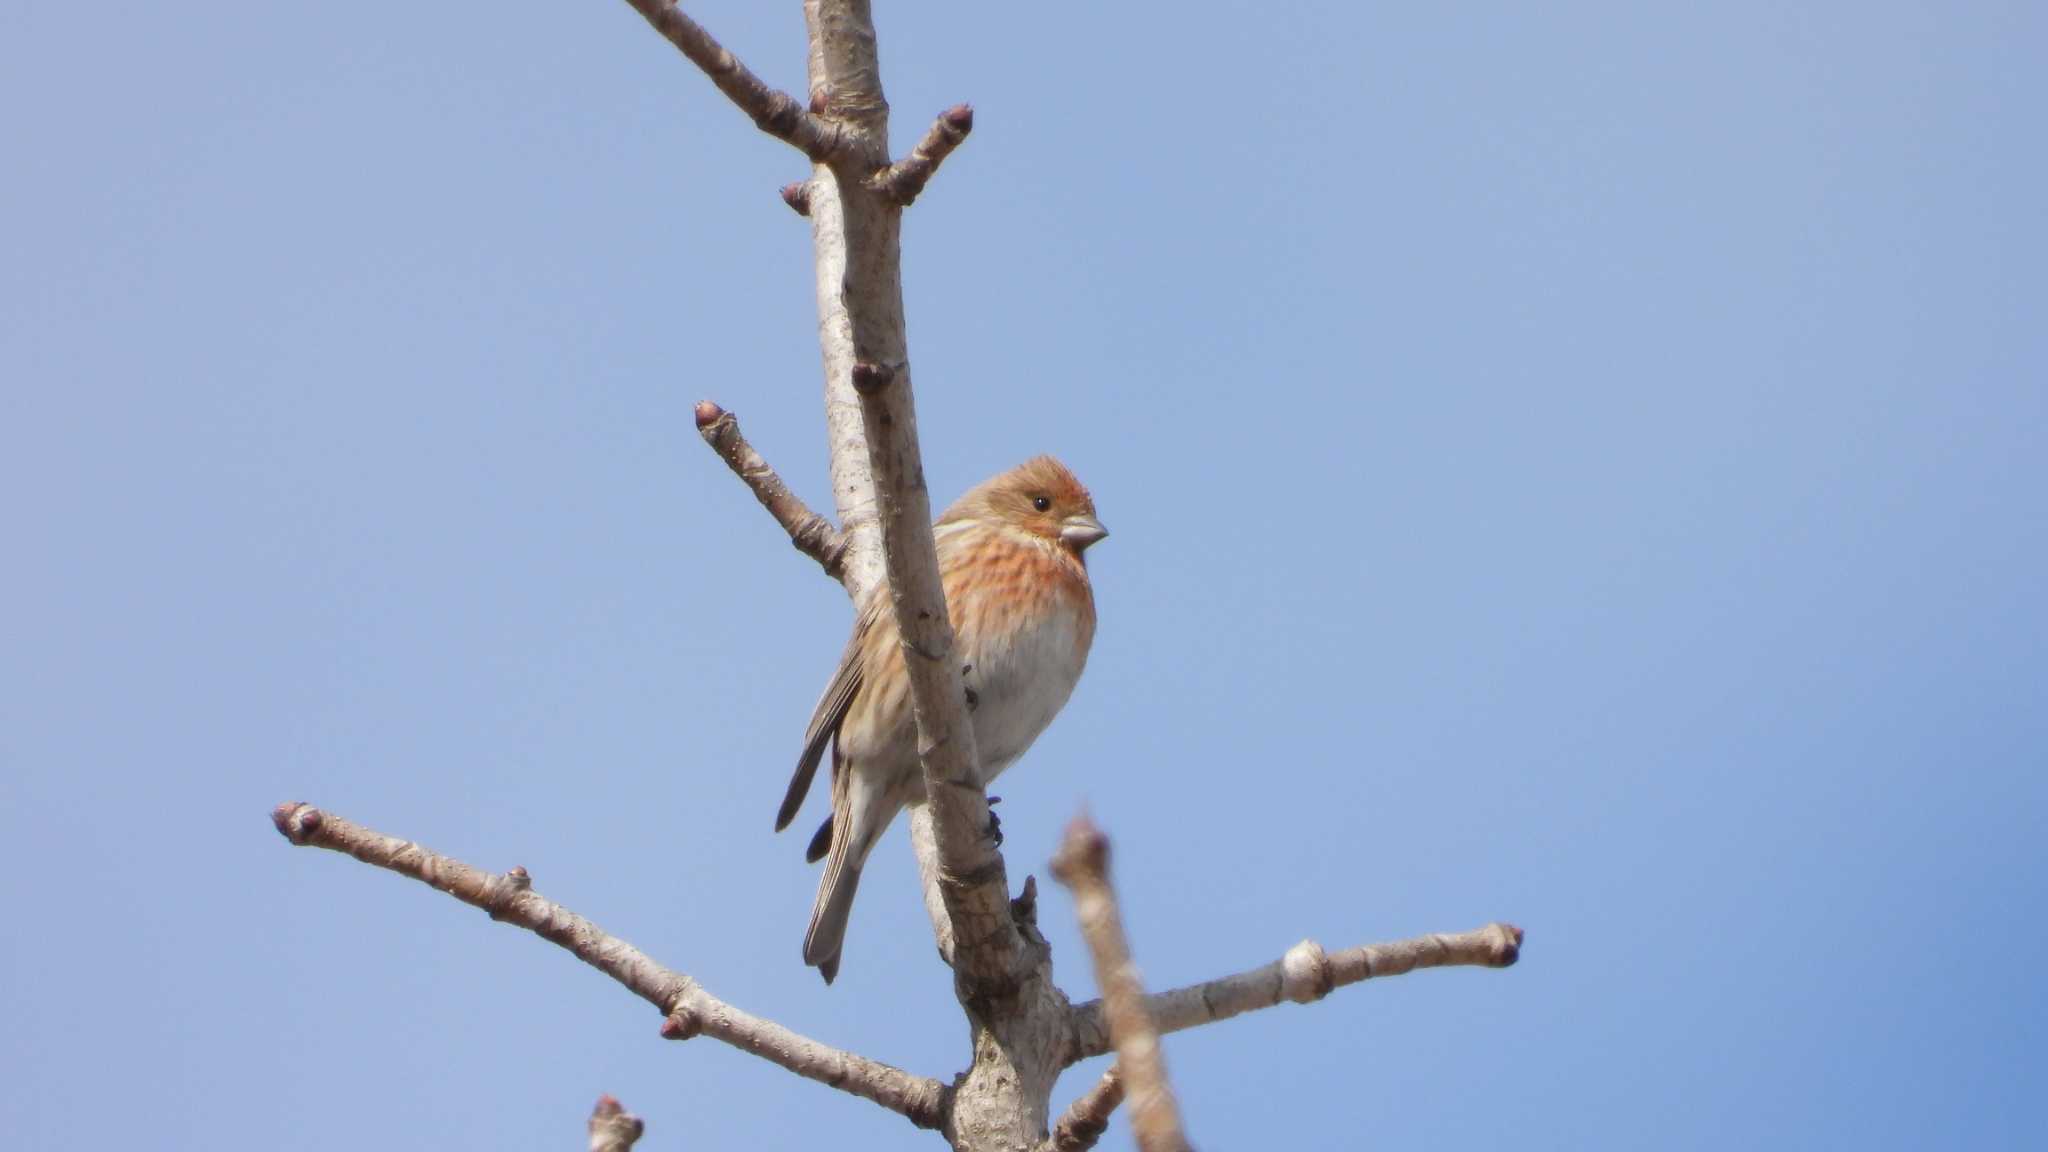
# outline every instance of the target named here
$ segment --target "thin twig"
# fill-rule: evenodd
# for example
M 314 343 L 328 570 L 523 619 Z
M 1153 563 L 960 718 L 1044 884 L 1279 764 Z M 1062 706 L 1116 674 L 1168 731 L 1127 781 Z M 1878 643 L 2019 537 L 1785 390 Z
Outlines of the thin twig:
M 673 0 L 626 0 L 650 24 L 704 72 L 719 89 L 764 132 L 796 147 L 816 163 L 827 163 L 849 147 L 837 124 L 813 113 L 787 93 L 771 88 L 717 41 L 709 32 L 681 11 Z
M 1040 1147 L 1039 1152 L 1086 1152 L 1094 1146 L 1105 1131 L 1112 1114 L 1125 1098 L 1125 1088 L 1119 1067 L 1113 1064 L 1092 1087 L 1075 1100 L 1053 1126 L 1050 1137 Z
M 908 207 L 917 197 L 941 164 L 967 137 L 973 126 L 973 110 L 968 104 L 961 104 L 942 112 L 909 156 L 876 174 L 870 184 L 900 207 Z
M 1134 1136 L 1141 1152 L 1187 1152 L 1189 1147 L 1168 1078 L 1156 1028 L 1147 1009 L 1143 986 L 1131 956 L 1108 867 L 1109 847 L 1107 838 L 1084 813 L 1071 822 L 1050 865 L 1053 876 L 1072 891 L 1081 931 L 1091 953 L 1105 1008 L 1104 1014 L 1128 1090 Z
M 1206 1024 L 1285 1002 L 1312 1003 L 1339 987 L 1374 978 L 1398 975 L 1419 969 L 1458 966 L 1507 968 L 1517 961 L 1524 933 L 1512 925 L 1496 923 L 1466 933 L 1429 935 L 1396 942 L 1363 946 L 1327 955 L 1317 943 L 1305 939 L 1272 964 L 1210 981 L 1148 996 L 1145 1004 L 1161 1035 Z M 1069 1054 L 1070 1063 L 1110 1051 L 1113 1045 L 1103 1002 L 1097 999 L 1073 1008 L 1074 1042 Z
M 663 1035 L 682 1040 L 701 1032 L 808 1078 L 876 1102 L 927 1129 L 941 1124 L 950 1091 L 939 1082 L 828 1046 L 725 1004 L 688 976 L 662 966 L 636 948 L 584 918 L 534 892 L 523 867 L 498 875 L 353 823 L 303 803 L 285 803 L 271 814 L 278 831 L 294 844 L 328 849 L 420 881 L 486 912 L 493 918 L 531 931 L 605 973 L 664 1013 Z
M 640 1118 L 626 1112 L 618 1100 L 607 1094 L 599 1098 L 588 1121 L 589 1152 L 629 1152 L 644 1132 L 644 1123 Z
M 828 576 L 843 581 L 844 538 L 832 523 L 806 505 L 742 435 L 736 417 L 708 400 L 696 405 L 695 420 L 701 437 L 748 486 L 762 505 L 787 532 L 794 547 L 820 564 Z

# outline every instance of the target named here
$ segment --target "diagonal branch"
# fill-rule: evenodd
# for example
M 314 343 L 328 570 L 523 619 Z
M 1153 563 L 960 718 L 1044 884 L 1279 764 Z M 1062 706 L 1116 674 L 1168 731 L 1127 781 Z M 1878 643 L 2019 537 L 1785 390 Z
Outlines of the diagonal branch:
M 1051 1134 L 1037 1152 L 1086 1152 L 1094 1146 L 1105 1130 L 1112 1114 L 1125 1098 L 1125 1087 L 1119 1066 L 1112 1065 L 1090 1089 L 1075 1100 L 1052 1128 Z
M 302 803 L 285 803 L 271 814 L 278 831 L 294 844 L 329 849 L 422 882 L 490 914 L 492 918 L 522 927 L 561 947 L 658 1007 L 666 1016 L 662 1035 L 681 1040 L 701 1032 L 808 1078 L 878 1103 L 927 1129 L 942 1123 L 951 1092 L 937 1081 L 828 1046 L 725 1004 L 688 976 L 663 967 L 631 945 L 532 890 L 530 879 L 522 867 L 500 876 L 353 823 Z
M 1104 1014 L 1117 1055 L 1117 1066 L 1127 1080 L 1134 1136 L 1141 1152 L 1188 1152 L 1189 1147 L 1166 1072 L 1158 1034 L 1147 1007 L 1143 986 L 1132 960 L 1108 869 L 1108 839 L 1084 813 L 1072 820 L 1050 865 L 1054 876 L 1074 894 L 1077 918 L 1093 959 L 1098 983 L 1103 992 Z
M 704 72 L 719 89 L 764 132 L 796 147 L 815 162 L 824 163 L 840 155 L 848 146 L 838 125 L 809 111 L 791 95 L 768 86 L 707 31 L 679 9 L 674 0 L 626 0 L 650 24 Z
M 1419 969 L 1456 966 L 1507 968 L 1517 961 L 1524 933 L 1512 925 L 1496 923 L 1466 933 L 1429 935 L 1402 941 L 1353 948 L 1327 955 L 1314 941 L 1304 940 L 1272 964 L 1214 980 L 1148 996 L 1144 1002 L 1161 1034 L 1188 1029 L 1288 1001 L 1310 1004 L 1339 987 L 1374 978 L 1398 975 Z M 1068 1060 L 1074 1062 L 1112 1051 L 1111 1029 L 1102 1000 L 1076 1005 L 1072 1015 L 1074 1041 Z
M 696 405 L 695 420 L 701 437 L 749 487 L 762 505 L 782 526 L 797 549 L 820 564 L 828 576 L 843 582 L 844 537 L 826 518 L 812 510 L 797 496 L 742 435 L 736 417 L 709 400 Z
M 900 207 L 908 207 L 917 197 L 940 165 L 967 137 L 973 126 L 973 110 L 968 104 L 960 104 L 940 114 L 926 134 L 909 156 L 876 174 L 870 181 L 870 185 Z
M 629 1152 L 644 1132 L 644 1123 L 640 1118 L 625 1111 L 623 1106 L 615 1097 L 604 1095 L 599 1098 L 588 1120 L 589 1152 Z

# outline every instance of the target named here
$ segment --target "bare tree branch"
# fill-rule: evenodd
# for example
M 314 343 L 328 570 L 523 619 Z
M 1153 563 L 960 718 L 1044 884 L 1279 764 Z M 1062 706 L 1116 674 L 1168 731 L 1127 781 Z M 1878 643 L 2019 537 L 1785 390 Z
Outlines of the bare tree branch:
M 870 1100 L 904 1116 L 921 1128 L 937 1128 L 944 1120 L 951 1091 L 938 1082 L 825 1045 L 725 1004 L 688 976 L 663 967 L 637 949 L 584 918 L 534 892 L 523 867 L 500 876 L 353 823 L 303 803 L 285 803 L 271 814 L 278 831 L 294 844 L 329 849 L 419 881 L 487 912 L 493 919 L 526 928 L 610 976 L 664 1013 L 663 1035 L 682 1040 L 701 1032 L 807 1078 Z
M 1074 1007 L 1053 981 L 1049 948 L 1036 928 L 1033 885 L 1013 903 L 996 845 L 938 573 L 915 419 L 901 285 L 901 213 L 973 127 L 967 105 L 948 110 L 902 162 L 892 165 L 870 0 L 805 0 L 809 108 L 763 82 L 669 0 L 627 0 L 764 131 L 802 150 L 815 164 L 809 180 L 783 189 L 784 200 L 812 222 L 832 490 L 840 528 L 804 505 L 741 436 L 736 419 L 707 401 L 696 412 L 699 429 L 802 550 L 860 601 L 887 582 L 911 681 L 929 833 L 913 829 L 928 901 L 973 1041 L 973 1062 L 949 1087 L 814 1041 L 732 1007 L 583 918 L 535 894 L 523 869 L 497 876 L 296 803 L 278 807 L 273 820 L 291 842 L 337 850 L 428 884 L 558 944 L 663 1011 L 662 1035 L 679 1040 L 705 1033 L 807 1078 L 862 1096 L 942 1134 L 957 1152 L 1072 1152 L 1093 1146 L 1132 1079 L 1134 1123 L 1145 1148 L 1185 1148 L 1158 1058 L 1157 1035 L 1288 1000 L 1309 1002 L 1346 983 L 1433 965 L 1513 963 L 1521 933 L 1505 926 L 1326 955 L 1306 941 L 1266 968 L 1147 998 L 1136 983 L 1101 859 L 1098 890 L 1084 918 L 1116 929 L 1106 945 L 1091 936 L 1110 1009 L 1096 1003 Z M 1062 1067 L 1109 1050 L 1114 1034 L 1120 1061 L 1053 1126 L 1047 1123 L 1050 1092 Z
M 1090 1089 L 1075 1100 L 1053 1126 L 1050 1136 L 1037 1152 L 1086 1152 L 1095 1145 L 1107 1127 L 1110 1117 L 1125 1098 L 1125 1087 L 1119 1066 L 1112 1065 Z
M 988 810 L 938 572 L 912 398 L 901 284 L 900 208 L 864 182 L 887 143 L 888 107 L 882 92 L 872 13 L 866 0 L 806 0 L 811 90 L 851 135 L 854 144 L 814 171 L 810 194 L 835 493 L 849 545 L 849 565 L 868 562 L 863 537 L 879 528 L 874 568 L 851 568 L 848 588 L 858 600 L 886 575 L 905 655 L 940 868 L 936 870 L 953 930 L 955 975 L 982 996 L 1016 984 L 1021 941 L 1010 920 L 1006 873 L 989 831 Z M 844 387 L 856 396 L 857 413 L 844 412 Z M 846 434 L 858 427 L 858 445 Z
M 927 803 L 911 807 L 908 814 L 911 846 L 918 865 L 921 894 L 935 937 L 938 954 L 950 969 L 954 963 L 954 938 L 941 880 L 941 861 L 934 838 L 931 808 Z
M 840 182 L 830 166 L 815 166 L 804 201 L 812 229 L 819 338 L 823 364 L 823 399 L 829 475 L 837 517 L 845 541 L 844 584 L 851 598 L 860 604 L 885 578 L 873 480 L 868 458 L 860 402 L 851 382 L 856 355 L 853 325 L 848 308 L 848 218 L 867 220 L 872 214 L 857 203 L 850 212 L 840 193 Z M 862 233 L 884 226 L 884 222 L 869 222 Z M 812 84 L 815 92 L 822 82 L 814 73 Z
M 1107 1002 L 1074 1007 L 1053 980 L 1050 950 L 1036 924 L 1034 883 L 1012 902 L 996 844 L 937 567 L 913 403 L 901 281 L 901 214 L 973 128 L 972 110 L 964 104 L 942 113 L 909 155 L 893 165 L 870 0 L 805 0 L 809 104 L 770 87 L 669 0 L 627 1 L 764 131 L 800 149 L 815 165 L 808 180 L 783 188 L 783 199 L 812 223 L 831 483 L 839 527 L 805 505 L 742 436 L 736 419 L 708 400 L 695 413 L 700 432 L 803 551 L 860 602 L 887 582 L 909 672 L 926 800 L 913 816 L 913 838 L 935 929 L 973 1040 L 972 1064 L 949 1086 L 814 1041 L 737 1009 L 583 918 L 535 893 L 523 868 L 498 876 L 300 804 L 280 805 L 272 818 L 291 843 L 335 850 L 427 884 L 560 946 L 662 1011 L 661 1035 L 681 1041 L 703 1033 L 802 1076 L 865 1098 L 941 1133 L 957 1152 L 1079 1152 L 1095 1145 L 1130 1083 L 1134 1126 L 1146 1150 L 1186 1148 L 1159 1054 L 1158 1035 L 1289 1000 L 1312 1002 L 1342 984 L 1434 965 L 1513 963 L 1522 934 L 1506 926 L 1327 955 L 1307 941 L 1264 968 L 1148 998 L 1130 964 L 1099 833 L 1085 826 L 1060 867 L 1076 894 Z M 1063 1067 L 1109 1050 L 1114 1039 L 1119 1063 L 1049 1126 L 1050 1093 Z M 628 1152 L 644 1126 L 605 1096 L 589 1121 L 592 1152 Z
M 1188 1143 L 1167 1075 L 1158 1033 L 1149 1015 L 1141 980 L 1132 959 L 1110 877 L 1108 839 L 1084 813 L 1072 820 L 1052 861 L 1053 876 L 1072 891 L 1082 934 L 1090 949 L 1105 1008 L 1103 1012 L 1117 1055 L 1117 1067 L 1127 1082 L 1134 1136 L 1142 1152 L 1188 1152 Z
M 1373 978 L 1398 975 L 1419 969 L 1454 966 L 1509 967 L 1517 961 L 1524 933 L 1512 925 L 1496 923 L 1465 933 L 1428 935 L 1403 941 L 1352 948 L 1327 956 L 1315 941 L 1304 940 L 1274 963 L 1219 979 L 1147 996 L 1146 1006 L 1161 1035 L 1183 1030 L 1288 1001 L 1310 1004 L 1339 987 Z M 1070 1062 L 1112 1051 L 1111 1029 L 1101 1000 L 1075 1006 L 1073 1013 L 1074 1039 Z
M 827 161 L 845 150 L 845 142 L 838 125 L 810 111 L 788 94 L 769 87 L 708 32 L 678 8 L 674 0 L 626 0 L 649 23 L 704 72 L 719 89 L 764 132 L 794 146 L 815 162 Z
M 701 437 L 749 487 L 762 505 L 782 526 L 797 549 L 820 564 L 828 576 L 843 581 L 844 539 L 827 519 L 810 509 L 788 486 L 742 435 L 736 417 L 709 400 L 697 404 L 694 417 Z
M 875 195 L 865 195 L 858 176 L 887 165 L 887 105 L 881 94 L 873 21 L 866 0 L 805 0 L 808 87 L 814 107 L 832 106 L 836 120 L 849 135 L 848 151 L 865 151 L 867 159 L 847 166 L 846 189 L 832 164 L 816 163 L 803 202 L 811 223 L 830 479 L 840 528 L 846 539 L 845 586 L 857 604 L 882 582 L 884 574 L 875 495 L 859 401 L 852 384 L 852 370 L 875 322 L 872 308 L 863 308 L 861 336 L 857 339 L 851 298 L 894 297 L 900 334 L 901 284 L 894 274 L 898 259 L 896 214 Z M 863 253 L 857 267 L 851 255 L 856 249 Z M 857 270 L 864 276 L 857 284 L 850 278 Z
M 901 208 L 910 206 L 946 157 L 966 139 L 973 126 L 973 110 L 968 104 L 960 104 L 940 114 L 910 155 L 871 178 L 870 184 Z
M 938 878 L 954 937 L 953 971 L 972 988 L 996 992 L 1015 983 L 1021 943 L 1010 917 L 1006 870 L 989 829 L 989 812 L 935 552 L 928 493 L 925 488 L 907 365 L 900 360 L 856 363 L 853 382 L 861 402 L 882 527 L 888 579 L 912 693 L 926 793 L 932 813 L 932 832 L 940 863 Z
M 1071 1005 L 1052 979 L 1049 950 L 1033 928 L 1029 946 L 1013 920 L 1002 859 L 988 834 L 988 812 L 937 574 L 911 398 L 901 279 L 901 208 L 866 182 L 887 165 L 888 107 L 881 85 L 875 28 L 869 0 L 805 0 L 810 94 L 854 140 L 846 155 L 815 166 L 808 187 L 832 483 L 841 529 L 848 540 L 846 585 L 857 601 L 888 579 L 910 674 L 937 866 L 921 861 L 920 874 L 934 877 L 947 923 L 937 935 L 953 939 L 955 990 L 973 1035 L 974 1063 L 956 1080 L 943 1132 L 957 1152 L 1021 1152 L 1046 1139 L 1050 1096 L 1067 1048 Z
M 610 1095 L 603 1095 L 598 1100 L 588 1121 L 589 1152 L 629 1152 L 644 1132 L 644 1124 L 640 1118 L 626 1112 L 620 1102 Z

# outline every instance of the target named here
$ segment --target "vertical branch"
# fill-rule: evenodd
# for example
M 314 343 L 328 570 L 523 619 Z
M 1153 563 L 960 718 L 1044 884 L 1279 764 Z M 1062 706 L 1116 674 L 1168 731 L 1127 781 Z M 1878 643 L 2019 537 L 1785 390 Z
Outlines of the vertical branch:
M 1067 999 L 1051 982 L 1049 957 L 1041 945 L 1028 955 L 1011 914 L 1006 873 L 988 829 L 988 811 L 938 573 L 914 414 L 901 285 L 900 205 L 869 178 L 887 169 L 888 106 L 881 87 L 875 30 L 868 0 L 805 0 L 811 108 L 840 129 L 843 148 L 815 166 L 804 201 L 812 226 L 834 499 L 847 541 L 844 569 L 848 588 L 860 601 L 886 577 L 911 683 L 932 836 L 920 873 L 934 878 L 945 917 L 937 932 L 943 949 L 949 938 L 956 991 L 974 1033 L 974 1063 L 956 1083 L 943 1127 L 957 1152 L 1030 1150 L 1045 1138 L 1050 1096 L 1071 1040 Z
M 834 167 L 817 162 L 803 199 L 812 226 L 830 482 L 846 547 L 842 563 L 846 586 L 857 603 L 882 583 L 884 572 L 874 484 L 859 401 L 851 382 L 858 346 L 849 298 L 877 291 L 895 300 L 900 341 L 901 290 L 899 278 L 880 285 L 865 284 L 858 294 L 849 278 L 849 246 L 857 237 L 864 247 L 874 247 L 873 205 L 863 206 L 855 194 L 851 212 Z M 887 104 L 881 94 L 872 20 L 865 0 L 804 0 L 808 39 L 807 70 L 811 107 L 845 122 L 850 151 L 886 156 Z M 893 229 L 886 237 L 890 264 L 900 261 Z
M 953 967 L 955 949 L 952 923 L 945 902 L 940 873 L 940 862 L 932 825 L 933 812 L 929 804 L 912 807 L 908 814 L 912 848 L 918 864 L 920 884 L 927 913 L 932 924 L 939 954 L 948 967 Z
M 882 584 L 884 574 L 873 478 L 869 464 L 859 399 L 852 388 L 855 340 L 843 290 L 847 269 L 847 227 L 837 179 L 828 166 L 817 165 L 804 198 L 813 234 L 820 340 L 824 374 L 824 400 L 829 479 L 844 541 L 841 569 L 847 589 L 857 603 Z
M 1189 1152 L 1177 1106 L 1168 1082 L 1158 1036 L 1145 1003 L 1144 989 L 1129 954 L 1127 941 L 1108 874 L 1108 841 L 1084 814 L 1073 820 L 1052 863 L 1053 875 L 1073 892 L 1082 931 L 1092 954 L 1120 1070 L 1126 1082 L 1134 1134 L 1143 1152 Z
M 866 174 L 886 167 L 887 104 L 882 92 L 872 15 L 865 0 L 807 0 L 813 101 L 855 146 L 817 168 L 809 199 L 817 257 L 821 338 L 826 362 L 828 419 L 836 419 L 843 378 L 856 396 L 883 562 L 909 674 L 941 889 L 955 944 L 953 962 L 957 977 L 986 992 L 1013 985 L 1022 942 L 1010 921 L 1006 874 L 992 838 L 974 741 L 939 577 L 918 439 L 901 288 L 900 209 L 882 190 L 869 186 Z M 840 489 L 842 431 L 851 424 L 834 427 L 835 500 L 858 502 L 852 489 Z M 851 540 L 857 528 L 844 508 L 841 516 Z

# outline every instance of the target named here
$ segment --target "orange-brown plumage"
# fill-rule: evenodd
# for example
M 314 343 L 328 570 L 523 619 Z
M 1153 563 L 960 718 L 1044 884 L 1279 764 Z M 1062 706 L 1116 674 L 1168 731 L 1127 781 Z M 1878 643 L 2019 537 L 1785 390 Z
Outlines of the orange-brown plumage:
M 1019 758 L 1064 705 L 1082 671 L 1096 628 L 1095 610 L 1083 553 L 1105 535 L 1087 489 L 1058 461 L 1043 455 L 974 487 L 948 508 L 933 527 L 941 578 L 969 697 L 984 785 Z M 853 635 L 807 729 L 804 749 L 776 822 L 778 831 L 794 819 L 829 740 L 833 747 L 832 816 L 811 842 L 810 859 L 831 852 L 805 941 L 804 957 L 830 981 L 837 971 L 846 920 L 862 865 L 876 840 L 902 807 L 924 800 L 908 680 L 886 588 L 877 588 L 860 604 Z

